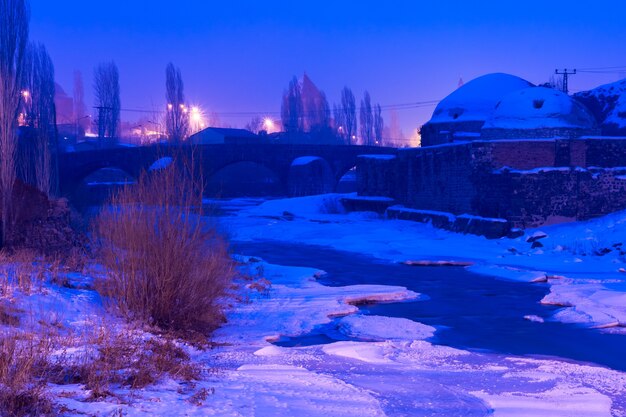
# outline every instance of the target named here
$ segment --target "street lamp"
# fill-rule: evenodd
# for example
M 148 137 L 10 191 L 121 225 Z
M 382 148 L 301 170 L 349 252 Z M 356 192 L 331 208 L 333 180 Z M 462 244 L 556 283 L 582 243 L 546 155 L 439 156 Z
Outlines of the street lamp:
M 78 130 L 79 122 L 84 119 L 89 118 L 91 118 L 91 115 L 86 115 L 76 119 L 75 124 L 75 140 L 77 143 L 78 135 Z

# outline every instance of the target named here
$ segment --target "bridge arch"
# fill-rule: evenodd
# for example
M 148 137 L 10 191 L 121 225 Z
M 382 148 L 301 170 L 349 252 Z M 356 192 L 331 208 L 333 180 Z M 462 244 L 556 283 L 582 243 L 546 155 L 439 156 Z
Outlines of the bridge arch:
M 349 193 L 357 191 L 356 176 L 356 164 L 351 167 L 346 170 L 346 169 L 339 170 L 337 173 L 338 178 L 335 185 L 335 192 L 340 193 Z
M 91 206 L 101 205 L 107 201 L 111 195 L 125 186 L 136 182 L 138 177 L 135 173 L 121 167 L 110 164 L 106 164 L 98 166 L 92 166 L 88 169 L 83 170 L 80 174 L 76 176 L 72 184 L 64 190 L 65 195 L 72 201 L 77 208 L 82 209 Z
M 229 197 L 239 197 L 244 196 L 253 197 L 267 195 L 280 196 L 286 194 L 286 187 L 283 179 L 275 170 L 259 161 L 251 160 L 238 160 L 210 170 L 206 172 L 207 176 L 205 193 L 210 196 Z

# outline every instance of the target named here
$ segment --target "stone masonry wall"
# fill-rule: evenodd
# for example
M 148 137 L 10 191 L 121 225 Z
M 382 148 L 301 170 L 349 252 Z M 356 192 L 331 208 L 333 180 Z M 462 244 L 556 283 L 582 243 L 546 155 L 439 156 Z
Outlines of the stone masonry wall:
M 485 217 L 508 219 L 515 227 L 533 227 L 548 223 L 587 219 L 626 208 L 626 139 L 610 138 L 588 138 L 523 141 L 478 141 L 398 151 L 397 159 L 383 161 L 361 157 L 357 169 L 360 194 L 392 197 L 399 203 L 414 209 L 443 211 L 458 215 L 466 213 Z

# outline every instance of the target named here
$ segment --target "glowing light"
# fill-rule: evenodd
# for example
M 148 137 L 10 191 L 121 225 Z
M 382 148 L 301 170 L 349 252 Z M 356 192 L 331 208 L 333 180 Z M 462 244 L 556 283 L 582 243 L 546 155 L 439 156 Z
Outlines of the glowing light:
M 23 90 L 21 93 L 25 100 L 27 100 L 30 94 L 28 90 Z
M 275 126 L 274 121 L 268 117 L 266 117 L 263 122 L 263 125 L 266 131 L 269 133 L 274 130 Z
M 190 130 L 192 134 L 197 132 L 205 128 L 206 122 L 204 113 L 200 107 L 196 105 L 188 107 L 183 108 L 183 113 L 189 113 Z
M 172 111 L 171 110 L 173 109 L 173 105 L 170 103 L 168 103 L 167 106 L 168 110 Z

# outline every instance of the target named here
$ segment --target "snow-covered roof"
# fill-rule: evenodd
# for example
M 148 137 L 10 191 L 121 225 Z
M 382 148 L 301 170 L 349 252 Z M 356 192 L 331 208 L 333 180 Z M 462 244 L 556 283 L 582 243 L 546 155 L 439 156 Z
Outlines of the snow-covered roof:
M 619 128 L 626 128 L 626 78 L 619 81 L 599 86 L 591 90 L 577 93 L 573 96 L 589 107 L 591 111 L 595 114 L 601 124 L 615 124 Z
M 569 128 L 588 129 L 596 127 L 596 122 L 594 117 L 586 107 L 563 92 L 549 88 L 541 87 L 532 87 L 507 94 L 497 105 L 491 117 L 484 124 L 483 129 L 529 129 L 552 128 Z
M 530 87 L 531 83 L 519 77 L 513 75 L 501 73 L 492 73 L 477 78 L 463 85 L 441 101 L 436 108 L 429 123 L 442 123 L 466 121 L 484 121 L 488 119 L 492 113 L 496 105 L 503 96 L 509 93 Z

